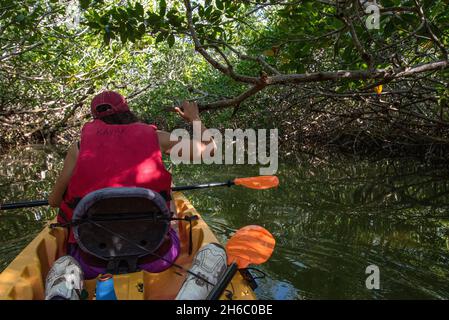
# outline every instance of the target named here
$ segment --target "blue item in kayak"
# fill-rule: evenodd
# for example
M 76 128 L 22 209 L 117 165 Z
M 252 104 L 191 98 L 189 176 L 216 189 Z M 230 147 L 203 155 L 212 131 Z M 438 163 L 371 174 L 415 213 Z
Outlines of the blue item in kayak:
M 101 276 L 97 279 L 96 288 L 96 300 L 117 300 L 117 299 L 114 288 L 114 284 L 113 280 L 112 275 L 103 275 L 105 276 Z

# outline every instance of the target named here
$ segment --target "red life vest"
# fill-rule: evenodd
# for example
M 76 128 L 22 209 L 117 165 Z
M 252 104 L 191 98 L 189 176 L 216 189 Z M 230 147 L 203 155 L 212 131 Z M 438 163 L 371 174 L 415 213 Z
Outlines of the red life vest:
M 79 200 L 90 192 L 107 187 L 138 187 L 147 188 L 163 194 L 170 195 L 171 183 L 171 175 L 166 169 L 163 162 L 155 126 L 138 123 L 123 125 L 109 125 L 100 120 L 95 120 L 84 125 L 81 134 L 81 139 L 78 158 L 72 176 L 60 207 L 67 219 L 71 221 L 74 208 Z M 74 234 L 70 232 L 69 243 L 75 243 Z M 60 214 L 57 222 L 67 222 Z

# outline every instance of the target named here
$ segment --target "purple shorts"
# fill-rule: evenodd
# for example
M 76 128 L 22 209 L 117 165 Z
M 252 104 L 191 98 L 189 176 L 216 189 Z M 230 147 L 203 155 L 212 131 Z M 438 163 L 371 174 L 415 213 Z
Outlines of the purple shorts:
M 158 273 L 163 271 L 167 269 L 172 266 L 172 265 L 178 257 L 180 252 L 180 242 L 175 230 L 170 228 L 168 233 L 171 239 L 171 246 L 167 252 L 162 256 L 166 261 L 160 259 L 138 265 L 139 269 L 154 273 Z M 81 250 L 77 244 L 68 244 L 68 254 L 75 258 L 79 263 L 84 273 L 84 279 L 95 279 L 98 275 L 106 273 L 106 267 L 102 267 L 94 266 L 90 264 L 83 258 L 81 254 Z

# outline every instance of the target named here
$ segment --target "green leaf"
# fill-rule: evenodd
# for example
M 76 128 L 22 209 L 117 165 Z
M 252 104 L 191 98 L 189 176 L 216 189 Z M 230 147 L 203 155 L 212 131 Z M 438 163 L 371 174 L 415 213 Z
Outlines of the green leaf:
M 142 22 L 138 27 L 138 33 L 139 37 L 141 37 L 145 34 L 146 30 L 146 28 L 144 24 Z
M 105 44 L 109 44 L 111 39 L 111 33 L 107 32 L 105 32 L 103 38 Z
M 123 7 L 117 7 L 117 10 L 120 17 L 125 20 L 128 18 L 128 14 L 127 10 Z
M 166 0 L 160 0 L 159 9 L 159 13 L 162 18 L 165 15 L 166 11 L 167 3 L 166 5 Z
M 160 43 L 160 42 L 164 41 L 165 37 L 165 34 L 161 32 L 157 35 L 156 39 L 156 43 Z
M 159 25 L 161 21 L 161 17 L 155 13 L 151 12 L 150 11 L 148 17 L 147 22 L 154 27 L 158 26 Z
M 132 41 L 134 38 L 134 34 L 135 30 L 133 25 L 131 21 L 128 21 L 126 25 L 126 27 L 128 34 L 128 38 Z
M 391 7 L 395 6 L 394 1 L 390 0 L 383 0 L 382 2 L 383 6 L 387 7 Z
M 90 6 L 90 2 L 92 1 L 88 0 L 80 0 L 79 3 L 80 3 L 80 7 L 85 10 L 86 9 Z
M 177 10 L 175 9 L 171 9 L 167 14 L 167 18 L 169 22 L 172 26 L 179 27 L 180 27 L 181 23 L 179 17 L 177 15 Z
M 139 17 L 143 17 L 144 13 L 144 9 L 141 3 L 139 2 L 138 1 L 135 5 L 136 16 L 137 15 Z
M 208 6 L 210 7 L 207 7 L 204 13 L 204 16 L 207 18 L 205 19 L 209 19 L 210 18 L 213 7 L 212 6 Z
M 171 33 L 168 37 L 167 41 L 170 48 L 174 45 L 175 41 L 175 36 L 172 34 Z
M 125 44 L 127 42 L 128 38 L 128 36 L 126 30 L 122 29 L 120 31 L 120 39 L 123 44 Z
M 87 24 L 90 28 L 95 29 L 100 29 L 101 27 L 101 25 L 95 21 L 88 21 Z
M 109 22 L 110 18 L 111 17 L 107 14 L 106 14 L 102 16 L 99 21 L 102 24 L 100 25 L 105 25 Z
M 16 16 L 15 21 L 20 23 L 20 22 L 24 21 L 26 17 L 25 16 L 24 14 L 20 14 Z
M 221 20 L 222 15 L 220 11 L 216 10 L 214 11 L 213 11 L 209 18 L 209 21 L 213 23 L 215 23 Z
M 221 10 L 225 9 L 224 8 L 224 5 L 222 0 L 216 0 L 215 3 L 216 3 L 216 7 Z

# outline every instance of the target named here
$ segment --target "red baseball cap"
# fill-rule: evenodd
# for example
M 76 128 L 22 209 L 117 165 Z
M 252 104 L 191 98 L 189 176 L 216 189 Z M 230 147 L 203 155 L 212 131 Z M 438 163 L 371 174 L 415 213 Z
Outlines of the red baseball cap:
M 114 91 L 104 91 L 92 98 L 91 107 L 91 112 L 94 118 L 99 118 L 113 114 L 122 113 L 130 111 L 126 99 L 120 94 Z M 101 105 L 108 105 L 112 107 L 104 111 L 97 110 L 97 107 Z

